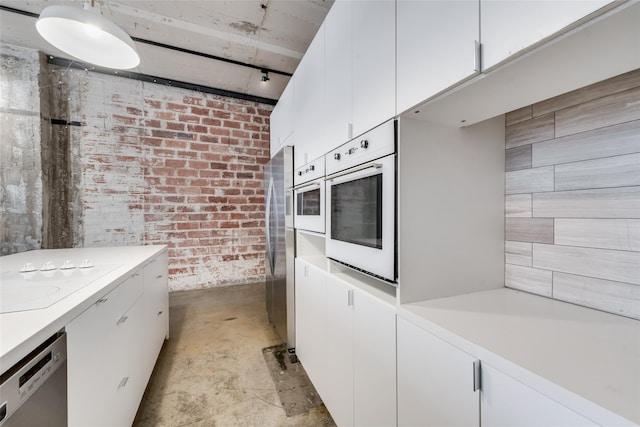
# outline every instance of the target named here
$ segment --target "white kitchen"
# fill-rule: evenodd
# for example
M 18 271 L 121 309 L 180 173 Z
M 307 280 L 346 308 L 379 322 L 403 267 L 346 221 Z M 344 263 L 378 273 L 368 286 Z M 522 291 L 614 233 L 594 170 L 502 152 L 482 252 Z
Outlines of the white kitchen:
M 0 426 L 336 425 L 341 426 L 640 426 L 640 0 L 563 0 L 181 1 L 1 1 L 0 6 Z M 59 37 L 83 19 L 96 19 L 109 36 L 123 43 L 113 55 L 105 45 L 77 49 L 88 37 Z M 51 17 L 65 21 L 51 39 L 40 23 Z

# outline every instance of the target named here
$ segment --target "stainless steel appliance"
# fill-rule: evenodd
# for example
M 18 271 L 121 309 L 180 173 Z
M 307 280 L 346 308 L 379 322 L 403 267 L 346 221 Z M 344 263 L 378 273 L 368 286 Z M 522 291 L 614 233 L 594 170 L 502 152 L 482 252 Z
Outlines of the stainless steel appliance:
M 326 155 L 326 196 L 328 202 L 326 224 L 326 256 L 334 260 L 395 285 L 397 278 L 396 231 L 396 151 L 397 129 L 396 121 L 392 120 L 384 123 L 359 137 L 345 144 Z
M 321 233 L 325 233 L 325 161 L 323 156 L 296 170 L 294 176 L 294 221 L 296 229 L 306 230 Z
M 293 176 L 293 147 L 288 146 L 281 149 L 270 161 L 265 167 L 266 259 L 266 295 L 268 319 L 281 339 L 287 346 L 291 354 L 294 354 L 295 342 L 294 277 L 295 239 L 293 224 L 293 203 L 292 198 Z
M 0 376 L 0 426 L 5 427 L 35 426 L 44 427 L 67 427 L 67 377 L 66 336 L 65 332 L 59 332 L 47 340 Z

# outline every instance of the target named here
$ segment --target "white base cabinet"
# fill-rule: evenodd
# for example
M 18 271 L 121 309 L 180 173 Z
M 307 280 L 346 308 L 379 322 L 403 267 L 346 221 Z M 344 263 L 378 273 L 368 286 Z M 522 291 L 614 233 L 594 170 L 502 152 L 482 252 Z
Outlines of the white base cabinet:
M 322 395 L 324 390 L 325 378 L 325 359 L 326 353 L 325 338 L 326 334 L 325 313 L 325 301 L 326 287 L 324 271 L 296 257 L 295 264 L 296 340 L 296 353 L 317 391 Z
M 487 364 L 401 317 L 398 317 L 397 341 L 398 363 L 398 426 L 481 426 L 485 427 L 548 426 L 593 426 L 597 424 Z
M 298 258 L 296 262 L 296 353 L 338 426 L 396 426 L 396 341 L 395 307 L 381 301 L 359 288 Z
M 479 425 L 480 401 L 479 390 L 474 390 L 473 371 L 475 358 L 406 320 L 398 316 L 397 324 L 398 380 L 398 426 L 468 426 Z
M 165 250 L 144 268 L 139 269 L 77 317 L 66 325 L 68 368 L 68 426 L 126 426 L 132 424 L 162 344 L 168 333 L 168 322 L 167 255 Z
M 557 427 L 568 426 L 596 426 L 597 424 L 566 407 L 558 403 L 520 382 L 485 363 L 482 366 L 481 425 L 493 427 L 520 427 L 553 426 Z

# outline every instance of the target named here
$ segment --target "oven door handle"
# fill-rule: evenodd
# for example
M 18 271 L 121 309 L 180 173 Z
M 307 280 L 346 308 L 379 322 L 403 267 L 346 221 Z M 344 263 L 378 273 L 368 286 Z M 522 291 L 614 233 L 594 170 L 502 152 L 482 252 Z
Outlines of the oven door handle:
M 371 163 L 358 167 L 357 167 L 340 172 L 335 173 L 327 176 L 326 179 L 328 181 L 347 175 L 365 170 L 373 168 L 378 169 L 384 166 L 380 163 Z
M 316 181 L 317 182 L 313 182 L 295 187 L 292 189 L 297 192 L 297 191 L 302 190 L 307 191 L 307 189 L 314 187 L 320 187 L 321 185 L 320 183 Z

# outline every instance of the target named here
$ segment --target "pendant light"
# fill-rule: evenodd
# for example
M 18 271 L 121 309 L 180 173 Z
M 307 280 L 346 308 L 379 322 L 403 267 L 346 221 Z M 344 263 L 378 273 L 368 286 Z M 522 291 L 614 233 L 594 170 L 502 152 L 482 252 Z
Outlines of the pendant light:
M 36 28 L 40 35 L 51 44 L 62 51 L 82 61 L 103 67 L 117 69 L 129 69 L 138 66 L 140 59 L 135 49 L 135 45 L 127 33 L 111 21 L 102 16 L 100 7 L 95 4 L 95 0 L 85 0 L 83 9 L 69 6 L 59 5 L 48 6 L 42 11 L 36 24 Z

